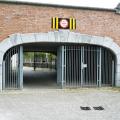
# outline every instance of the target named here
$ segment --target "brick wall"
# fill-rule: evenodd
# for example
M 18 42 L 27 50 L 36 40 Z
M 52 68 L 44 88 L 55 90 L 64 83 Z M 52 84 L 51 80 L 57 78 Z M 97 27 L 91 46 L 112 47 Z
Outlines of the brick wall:
M 77 22 L 77 29 L 73 31 L 75 32 L 79 32 L 80 33 L 94 35 L 103 36 L 107 36 L 113 38 L 115 42 L 119 45 L 120 45 L 120 15 L 115 13 L 116 12 L 108 11 L 86 10 L 84 9 L 74 9 L 51 7 L 40 6 L 30 5 L 25 5 L 21 4 L 17 5 L 17 4 L 0 3 L 0 41 L 4 40 L 8 35 L 15 33 L 28 33 L 41 32 L 45 32 L 52 31 L 51 26 L 51 17 L 56 17 L 54 16 L 63 17 L 72 17 L 76 18 Z

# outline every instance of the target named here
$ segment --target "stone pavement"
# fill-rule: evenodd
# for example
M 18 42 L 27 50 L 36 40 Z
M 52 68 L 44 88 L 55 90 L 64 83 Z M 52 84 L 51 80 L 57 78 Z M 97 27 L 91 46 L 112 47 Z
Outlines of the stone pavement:
M 17 90 L 18 91 L 5 91 L 2 93 L 0 93 L 0 120 L 120 120 L 120 88 L 116 89 L 108 88 L 99 88 L 101 89 L 95 88 L 85 88 L 81 89 L 25 89 L 21 91 Z M 106 109 L 102 111 L 94 110 L 92 107 L 94 106 L 102 106 Z M 90 106 L 92 110 L 86 111 L 82 110 L 81 111 L 80 106 Z

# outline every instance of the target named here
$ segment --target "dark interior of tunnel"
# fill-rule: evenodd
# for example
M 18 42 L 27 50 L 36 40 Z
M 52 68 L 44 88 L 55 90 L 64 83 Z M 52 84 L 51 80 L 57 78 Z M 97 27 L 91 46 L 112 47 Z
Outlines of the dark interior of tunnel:
M 49 48 L 47 44 L 25 44 L 23 47 L 24 52 L 23 63 L 23 87 L 26 88 L 56 88 L 57 86 L 57 80 L 56 63 L 57 45 L 51 44 L 49 44 Z

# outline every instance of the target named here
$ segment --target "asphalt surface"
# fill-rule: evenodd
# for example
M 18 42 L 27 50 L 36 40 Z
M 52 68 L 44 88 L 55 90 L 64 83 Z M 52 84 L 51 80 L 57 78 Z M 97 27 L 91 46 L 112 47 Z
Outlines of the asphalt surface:
M 5 91 L 2 93 L 0 93 L 0 120 L 120 120 L 120 90 L 114 90 L 111 88 L 103 88 L 97 89 L 90 88 L 86 89 L 82 88 L 84 89 L 25 89 L 21 91 Z M 105 109 L 100 111 L 99 110 L 95 110 L 92 108 L 96 106 L 101 106 Z M 90 107 L 92 109 L 90 110 L 82 110 L 81 111 L 80 106 L 86 107 Z
M 24 75 L 24 89 L 22 90 L 18 90 L 4 91 L 0 93 L 0 120 L 120 120 L 120 88 L 89 88 L 69 89 L 59 89 L 56 84 L 56 71 L 52 70 L 42 70 L 40 73 L 40 70 L 36 71 L 33 71 L 32 68 L 30 69 L 25 68 Z M 105 109 L 103 110 L 94 110 L 93 107 L 99 107 L 97 106 L 101 106 Z M 85 107 L 90 107 L 91 110 L 81 110 L 80 106 Z

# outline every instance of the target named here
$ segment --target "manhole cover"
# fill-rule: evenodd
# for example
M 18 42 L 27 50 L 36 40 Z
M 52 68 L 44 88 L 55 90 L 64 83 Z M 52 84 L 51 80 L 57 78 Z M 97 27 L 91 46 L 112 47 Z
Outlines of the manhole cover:
M 91 110 L 91 108 L 89 107 L 84 107 L 80 106 L 81 110 Z
M 93 107 L 95 111 L 96 110 L 103 110 L 105 109 L 101 106 L 97 106 L 99 107 Z

